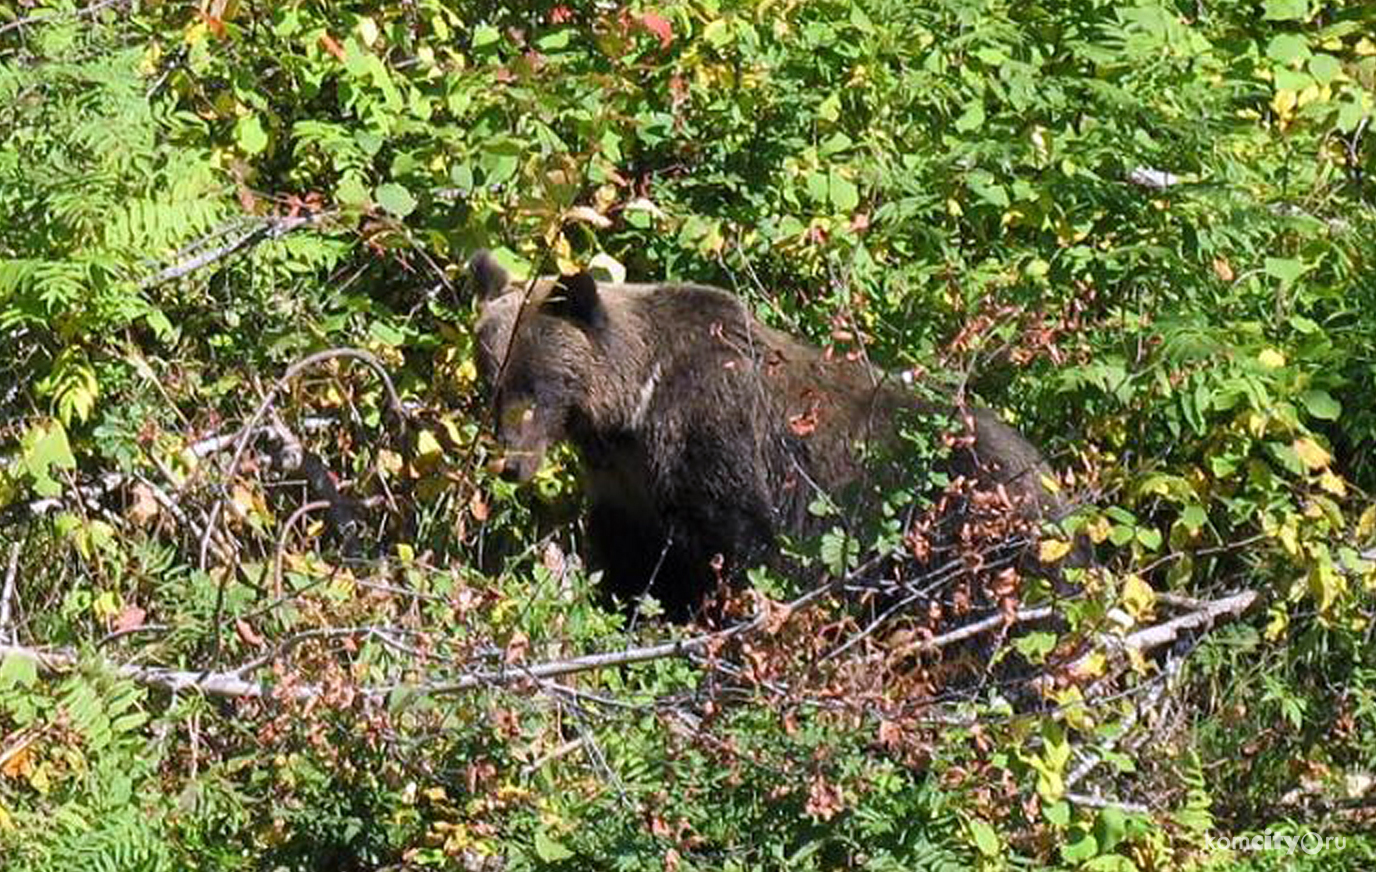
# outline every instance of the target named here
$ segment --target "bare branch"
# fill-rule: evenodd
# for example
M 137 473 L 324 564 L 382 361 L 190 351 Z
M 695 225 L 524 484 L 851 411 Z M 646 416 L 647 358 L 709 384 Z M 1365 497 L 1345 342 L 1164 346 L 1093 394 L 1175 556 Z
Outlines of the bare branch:
M 245 680 L 229 672 L 198 672 L 125 664 L 110 664 L 110 668 L 117 675 L 142 685 L 161 688 L 173 692 L 193 690 L 209 696 L 236 698 L 240 697 L 261 698 L 269 695 L 269 689 L 261 683 Z M 22 646 L 3 644 L 0 648 L 0 658 L 16 657 L 31 661 L 45 674 L 62 674 L 78 666 L 78 659 L 73 653 L 43 651 Z M 295 687 L 287 694 L 301 701 L 319 696 L 320 688 L 304 685 Z
M 1175 641 L 1179 634 L 1185 631 L 1210 628 L 1220 618 L 1227 616 L 1237 617 L 1246 611 L 1258 598 L 1257 592 L 1249 590 L 1234 595 L 1201 603 L 1201 609 L 1128 635 L 1122 642 L 1123 647 L 1140 651 L 1149 651 Z
M 1081 806 L 1093 808 L 1114 808 L 1132 814 L 1150 814 L 1151 810 L 1148 806 L 1138 803 L 1110 799 L 1086 794 L 1074 793 L 1067 793 L 1064 798 L 1070 802 Z
M 9 641 L 15 639 L 17 635 L 11 631 L 10 626 L 12 611 L 12 604 L 15 592 L 21 545 L 20 541 L 12 543 L 3 586 L 0 590 L 0 642 Z
M 111 6 L 127 4 L 130 0 L 100 0 L 90 6 L 67 13 L 52 13 L 40 14 L 18 19 L 0 26 L 0 35 L 12 30 L 45 23 L 57 20 L 67 15 L 78 18 L 90 17 Z
M 166 268 L 140 281 L 140 289 L 146 289 L 181 278 L 233 254 L 259 241 L 277 239 L 300 228 L 319 224 L 331 217 L 334 213 L 322 212 L 298 216 L 268 219 L 233 240 Z
M 406 422 L 406 412 L 388 372 L 381 362 L 373 355 L 363 350 L 350 348 L 335 348 L 314 353 L 292 364 L 271 388 L 236 438 L 236 447 L 228 468 L 231 476 L 235 473 L 252 438 L 259 430 L 261 423 L 272 407 L 277 395 L 302 371 L 325 361 L 342 358 L 357 360 L 374 370 L 384 385 L 391 408 L 401 422 Z M 209 542 L 226 501 L 221 499 L 212 510 L 200 543 L 199 569 L 206 570 Z

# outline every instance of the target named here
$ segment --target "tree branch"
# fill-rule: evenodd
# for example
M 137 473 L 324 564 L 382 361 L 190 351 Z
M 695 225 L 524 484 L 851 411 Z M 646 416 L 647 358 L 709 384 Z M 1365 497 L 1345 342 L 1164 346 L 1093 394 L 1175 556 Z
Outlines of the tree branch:
M 140 281 L 140 288 L 145 290 L 163 283 L 181 278 L 229 256 L 242 249 L 263 239 L 276 239 L 302 227 L 320 224 L 334 213 L 322 212 L 298 216 L 269 219 L 229 242 L 166 268 Z
M 21 542 L 17 541 L 11 544 L 9 559 L 3 585 L 0 589 L 0 642 L 16 639 L 17 635 L 11 631 L 10 626 L 12 611 L 12 604 L 15 591 L 21 546 Z

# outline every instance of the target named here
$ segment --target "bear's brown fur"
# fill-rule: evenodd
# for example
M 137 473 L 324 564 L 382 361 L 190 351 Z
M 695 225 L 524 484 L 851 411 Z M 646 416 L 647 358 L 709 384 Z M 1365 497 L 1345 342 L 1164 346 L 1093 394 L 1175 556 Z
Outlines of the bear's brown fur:
M 906 419 L 954 412 L 923 400 L 901 379 L 844 356 L 834 356 L 761 323 L 732 295 L 717 288 L 690 284 L 599 284 L 587 274 L 515 284 L 485 251 L 472 260 L 471 271 L 483 300 L 477 327 L 479 370 L 492 392 L 505 475 L 523 481 L 535 474 L 549 446 L 567 439 L 583 458 L 593 563 L 603 570 L 608 591 L 625 602 L 649 591 L 677 616 L 685 615 L 714 584 L 722 571 L 771 559 L 780 533 L 807 537 L 837 522 L 817 518 L 808 508 L 821 493 L 846 509 L 873 510 L 864 496 L 876 484 L 901 484 L 905 473 L 899 427 Z M 957 441 L 941 468 L 998 495 L 1026 531 L 1061 509 L 1042 483 L 1048 471 L 1039 451 L 989 410 L 971 407 L 965 420 L 974 437 Z M 954 521 L 969 527 L 974 497 L 955 500 Z

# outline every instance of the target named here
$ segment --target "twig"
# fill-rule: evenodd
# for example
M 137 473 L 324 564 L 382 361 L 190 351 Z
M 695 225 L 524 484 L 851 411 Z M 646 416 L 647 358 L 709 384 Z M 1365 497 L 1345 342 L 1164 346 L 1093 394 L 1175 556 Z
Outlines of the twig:
M 145 290 L 163 283 L 181 278 L 224 258 L 262 239 L 276 239 L 302 227 L 320 223 L 332 216 L 332 213 L 322 212 L 299 216 L 269 219 L 233 240 L 166 268 L 140 281 L 140 289 Z
M 530 667 L 514 667 L 497 670 L 478 670 L 461 674 L 456 680 L 436 683 L 402 684 L 360 689 L 360 696 L 376 699 L 401 689 L 430 694 L 450 694 L 484 687 L 505 686 L 528 680 L 539 680 L 606 668 L 682 656 L 758 629 L 780 611 L 778 607 L 763 611 L 750 620 L 727 629 L 703 634 L 674 642 L 548 662 Z M 235 669 L 224 671 L 193 671 L 121 664 L 109 664 L 116 674 L 141 684 L 174 691 L 195 690 L 210 696 L 262 698 L 271 695 L 269 686 L 240 677 L 246 672 L 266 664 L 267 658 L 259 658 Z M 51 652 L 10 644 L 0 645 L 0 658 L 15 656 L 30 660 L 46 673 L 61 673 L 74 668 L 78 661 L 75 654 L 63 651 Z M 781 608 L 790 611 L 804 607 L 834 591 L 842 582 L 838 579 L 799 597 Z M 306 631 L 292 638 L 293 643 L 309 638 L 342 635 L 377 634 L 376 627 Z M 285 694 L 289 698 L 303 701 L 318 697 L 323 691 L 319 686 L 303 684 L 294 686 Z
M 134 478 L 148 489 L 153 499 L 179 522 L 190 530 L 192 534 L 198 536 L 203 532 L 182 509 L 180 505 L 160 487 L 142 475 L 135 473 Z M 215 536 L 212 542 L 217 557 L 224 563 L 228 564 L 233 558 L 232 544 L 222 536 Z M 172 480 L 168 471 L 159 461 L 158 465 L 165 476 Z
M 15 639 L 17 635 L 11 632 L 10 625 L 21 547 L 21 542 L 15 541 L 11 546 L 3 588 L 0 592 L 0 642 L 10 641 Z
M 16 20 L 4 25 L 0 25 L 0 35 L 12 30 L 57 20 L 67 15 L 78 18 L 91 16 L 108 7 L 128 2 L 128 0 L 102 0 L 90 6 L 68 13 L 54 13 L 34 15 Z
M 303 504 L 290 515 L 283 526 L 280 534 L 274 563 L 273 582 L 273 595 L 280 600 L 283 596 L 283 565 L 288 536 L 298 520 L 313 511 L 329 508 L 331 504 L 325 500 L 318 500 Z
M 237 438 L 235 450 L 228 468 L 231 476 L 237 471 L 249 441 L 258 431 L 263 418 L 268 413 L 278 393 L 282 390 L 301 372 L 321 362 L 339 358 L 355 359 L 372 368 L 383 384 L 393 411 L 403 423 L 406 419 L 406 412 L 388 372 L 379 360 L 368 352 L 351 348 L 336 348 L 314 353 L 291 365 L 269 391 L 245 426 L 241 429 Z M 204 572 L 207 566 L 208 544 L 225 501 L 221 500 L 216 505 L 207 524 L 201 540 L 199 567 Z
M 582 748 L 588 742 L 588 738 L 585 734 L 564 743 L 544 754 L 522 768 L 520 774 L 524 777 L 528 777 L 551 761 L 561 758 Z

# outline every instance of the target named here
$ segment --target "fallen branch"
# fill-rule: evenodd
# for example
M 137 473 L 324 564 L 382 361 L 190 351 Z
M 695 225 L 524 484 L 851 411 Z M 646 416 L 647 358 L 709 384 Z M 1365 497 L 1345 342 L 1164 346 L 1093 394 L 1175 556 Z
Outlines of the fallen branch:
M 847 579 L 836 579 L 783 605 L 766 608 L 749 620 L 731 627 L 669 642 L 544 662 L 530 666 L 514 665 L 463 672 L 450 680 L 359 688 L 360 697 L 376 699 L 400 690 L 429 695 L 455 694 L 486 687 L 500 687 L 532 681 L 538 682 L 574 674 L 671 658 L 690 658 L 732 639 L 778 624 L 780 614 L 792 614 L 841 588 Z M 114 673 L 143 685 L 179 692 L 193 690 L 209 696 L 262 698 L 274 695 L 273 687 L 243 678 L 245 672 L 265 665 L 262 659 L 231 670 L 195 671 L 125 664 L 108 664 Z M 1171 642 L 1180 632 L 1210 625 L 1221 616 L 1241 614 L 1256 598 L 1256 592 L 1248 591 L 1212 602 L 1202 610 L 1135 633 L 1115 644 L 1144 651 Z M 988 618 L 918 643 L 918 651 L 935 651 L 1004 624 L 1044 620 L 1055 613 L 1048 606 Z M 0 646 L 0 657 L 15 656 L 31 660 L 45 673 L 62 673 L 75 667 L 79 659 L 67 651 L 51 652 L 11 644 Z M 323 692 L 317 685 L 301 684 L 284 691 L 286 698 L 302 701 L 315 698 Z M 342 632 L 372 632 L 360 627 Z
M 199 672 L 126 664 L 114 664 L 106 661 L 106 666 L 117 676 L 131 680 L 140 685 L 165 689 L 173 693 L 194 690 L 208 696 L 234 698 L 261 698 L 269 695 L 269 688 L 262 683 L 246 680 L 227 672 Z M 0 646 L 0 659 L 15 657 L 30 661 L 44 674 L 62 674 L 75 669 L 79 662 L 75 654 L 63 651 L 44 651 L 17 645 L 5 644 Z M 319 695 L 321 689 L 311 686 L 297 686 L 288 695 L 299 700 L 307 700 Z
M 1174 642 L 1182 631 L 1211 628 L 1219 618 L 1227 616 L 1236 617 L 1246 611 L 1255 601 L 1258 595 L 1256 591 L 1245 591 L 1234 595 L 1201 603 L 1198 610 L 1131 634 L 1123 639 L 1122 646 L 1126 649 L 1148 651 Z
M 1107 648 L 1111 651 L 1120 652 L 1131 650 L 1145 652 L 1173 643 L 1182 632 L 1193 630 L 1207 630 L 1220 618 L 1227 616 L 1238 617 L 1255 602 L 1258 596 L 1257 591 L 1244 591 L 1234 595 L 1211 601 L 1200 601 L 1197 610 L 1162 623 L 1145 628 L 1120 639 L 1111 635 L 1102 636 L 1100 645 L 1082 655 L 1067 666 L 1068 672 L 1074 674 L 1082 671 L 1100 648 Z

